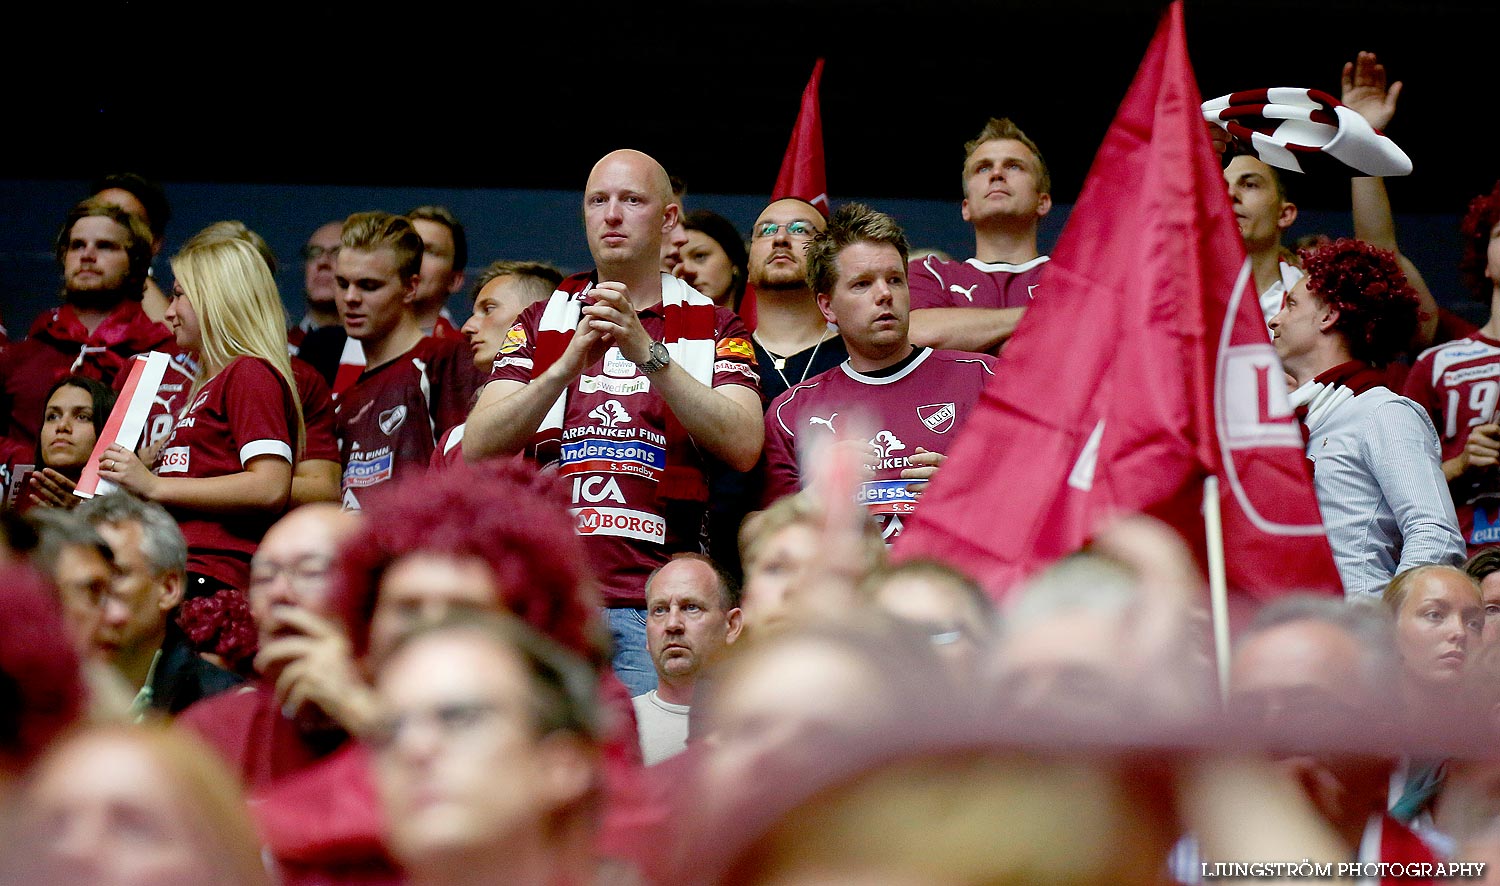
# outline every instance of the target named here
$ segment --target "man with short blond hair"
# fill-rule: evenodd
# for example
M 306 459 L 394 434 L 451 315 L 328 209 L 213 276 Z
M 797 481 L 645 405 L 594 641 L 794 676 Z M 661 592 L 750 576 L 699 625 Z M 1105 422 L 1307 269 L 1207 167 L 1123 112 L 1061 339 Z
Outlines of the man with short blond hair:
M 424 337 L 413 309 L 424 248 L 422 239 L 408 219 L 380 211 L 351 214 L 343 226 L 337 261 L 337 304 L 341 322 L 351 342 L 361 347 L 365 365 L 353 382 L 338 395 L 337 421 L 343 464 L 343 503 L 346 508 L 359 509 L 364 491 L 408 472 L 426 470 L 440 436 L 462 422 L 479 379 L 461 339 Z
M 557 269 L 544 263 L 529 261 L 500 260 L 492 263 L 476 277 L 474 284 L 474 303 L 471 315 L 460 330 L 467 339 L 472 354 L 475 369 L 483 378 L 491 372 L 497 360 L 508 360 L 519 344 L 510 331 L 521 311 L 532 304 L 547 300 L 562 282 L 563 276 Z M 462 441 L 467 426 L 461 422 L 442 436 L 432 458 L 431 467 L 438 470 L 463 461 Z
M 911 263 L 909 271 L 912 304 L 911 339 L 916 345 L 996 354 L 1013 333 L 1031 300 L 1039 294 L 1043 269 L 1049 258 L 1038 250 L 1038 232 L 1041 220 L 1052 208 L 1050 173 L 1037 145 L 1008 118 L 991 118 L 977 136 L 964 145 L 962 215 L 975 231 L 975 257 L 961 263 L 930 255 Z

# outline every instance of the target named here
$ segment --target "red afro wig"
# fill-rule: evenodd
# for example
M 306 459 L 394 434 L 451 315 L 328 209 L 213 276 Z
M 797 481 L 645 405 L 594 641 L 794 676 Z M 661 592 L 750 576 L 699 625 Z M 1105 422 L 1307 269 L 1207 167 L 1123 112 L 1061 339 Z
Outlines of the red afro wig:
M 217 655 L 233 671 L 247 677 L 254 675 L 253 660 L 258 650 L 258 637 L 255 622 L 245 595 L 237 589 L 225 588 L 208 597 L 189 598 L 181 603 L 177 617 L 177 623 L 187 637 L 195 651 Z
M 1500 219 L 1500 181 L 1498 181 L 1489 193 L 1477 196 L 1470 203 L 1460 225 L 1463 252 L 1458 266 L 1464 282 L 1470 289 L 1476 298 L 1486 303 L 1490 301 L 1495 283 L 1486 276 L 1489 246 L 1492 232 Z
M 5 628 L 0 630 L 0 770 L 21 771 L 80 715 L 85 694 L 79 657 L 68 635 L 55 591 L 44 577 L 26 564 L 0 568 L 0 612 L 4 612 Z
M 377 592 L 386 570 L 408 554 L 425 553 L 477 558 L 488 566 L 500 591 L 502 606 L 528 624 L 596 664 L 605 660 L 609 643 L 599 616 L 599 591 L 569 509 L 570 498 L 553 474 L 541 474 L 533 464 L 516 459 L 495 459 L 471 465 L 467 463 L 397 481 L 383 494 L 372 498 L 363 513 L 362 527 L 342 545 L 333 585 L 333 604 L 347 625 L 353 651 L 358 657 L 367 654 Z
M 1352 357 L 1378 367 L 1389 363 L 1410 345 L 1417 330 L 1420 310 L 1418 295 L 1408 282 L 1393 253 L 1358 240 L 1342 238 L 1302 253 L 1308 289 L 1326 305 L 1338 310 L 1339 316 L 1334 327 L 1343 334 Z

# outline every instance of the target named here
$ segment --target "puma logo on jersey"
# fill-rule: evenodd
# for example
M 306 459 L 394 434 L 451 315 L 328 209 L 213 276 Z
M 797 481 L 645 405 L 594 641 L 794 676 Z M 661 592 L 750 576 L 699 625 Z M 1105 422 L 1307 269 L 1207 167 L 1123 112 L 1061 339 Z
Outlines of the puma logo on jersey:
M 816 416 L 810 416 L 808 422 L 810 426 L 820 424 L 824 425 L 831 431 L 835 431 L 833 420 L 837 417 L 838 413 L 834 412 L 827 419 Z
M 604 427 L 614 427 L 630 421 L 631 417 L 618 400 L 611 399 L 597 406 L 589 412 L 589 416 L 597 421 Z
M 973 302 L 972 294 L 978 285 L 977 283 L 965 288 L 961 287 L 955 284 L 950 285 L 950 291 L 964 296 L 967 301 L 971 303 Z

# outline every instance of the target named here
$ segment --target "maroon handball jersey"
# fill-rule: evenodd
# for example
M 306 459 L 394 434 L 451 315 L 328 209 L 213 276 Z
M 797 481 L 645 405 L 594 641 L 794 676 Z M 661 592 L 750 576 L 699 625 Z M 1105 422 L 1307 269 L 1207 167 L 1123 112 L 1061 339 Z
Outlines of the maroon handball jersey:
M 657 498 L 658 485 L 667 464 L 667 406 L 646 377 L 614 347 L 600 361 L 587 369 L 567 389 L 560 450 L 555 463 L 571 487 L 574 512 L 607 604 L 639 607 L 644 601 L 644 581 L 676 551 L 697 550 L 704 506 L 675 503 L 669 508 Z M 742 385 L 760 393 L 751 336 L 738 315 L 724 307 L 714 311 L 715 355 L 711 386 Z M 547 302 L 540 302 L 524 309 L 498 353 L 490 379 L 530 382 L 538 327 Z M 664 338 L 665 318 L 660 304 L 638 313 L 644 329 L 654 341 Z M 688 447 L 694 461 L 688 466 L 706 473 L 706 465 L 695 447 Z
M 290 362 L 303 414 L 306 436 L 301 459 L 340 460 L 334 421 L 333 406 L 328 386 L 316 369 L 305 361 L 292 357 Z M 170 433 L 180 411 L 186 406 L 185 399 L 199 370 L 198 362 L 193 355 L 180 349 L 175 344 L 166 350 L 170 355 L 169 363 L 147 416 L 143 438 L 145 445 L 155 445 Z M 117 393 L 127 377 L 123 374 L 116 379 Z
M 918 447 L 935 452 L 947 452 L 993 374 L 996 358 L 966 352 L 918 348 L 911 360 L 889 376 L 870 376 L 855 371 L 848 362 L 785 391 L 766 410 L 765 477 L 763 506 L 803 488 L 802 464 L 813 446 L 830 441 L 855 418 L 875 429 L 869 442 L 879 453 L 877 462 L 866 466 L 874 471 L 874 479 L 862 483 L 858 499 L 880 523 L 885 540 L 889 545 L 902 531 L 902 515 L 913 513 L 919 500 L 905 489 L 909 482 L 899 477 Z
M 965 261 L 943 261 L 933 255 L 909 263 L 908 278 L 911 310 L 949 307 L 1000 308 L 1026 307 L 1038 295 L 1042 294 L 1041 279 L 1049 257 L 1041 256 L 1021 264 L 987 263 L 972 259 Z
M 410 472 L 422 473 L 428 468 L 437 440 L 449 429 L 464 422 L 479 380 L 466 340 L 423 337 L 411 350 L 377 367 L 367 368 L 335 404 L 343 467 L 343 503 L 346 508 L 359 509 L 367 490 Z
M 1468 337 L 1442 343 L 1423 352 L 1408 372 L 1403 393 L 1426 409 L 1440 435 L 1442 460 L 1453 459 L 1463 452 L 1473 427 L 1496 421 L 1496 407 L 1500 400 L 1500 342 L 1476 333 Z M 1470 555 L 1482 547 L 1500 544 L 1500 467 L 1471 469 L 1449 483 L 1461 530 Z
M 252 458 L 270 456 L 293 462 L 296 428 L 290 389 L 276 370 L 265 360 L 243 356 L 234 358 L 219 374 L 205 382 L 170 432 L 156 457 L 152 472 L 163 477 L 210 478 L 243 472 Z M 247 587 L 250 559 L 266 529 L 280 516 L 267 512 L 225 514 L 172 508 L 189 548 L 188 568 L 243 590 Z

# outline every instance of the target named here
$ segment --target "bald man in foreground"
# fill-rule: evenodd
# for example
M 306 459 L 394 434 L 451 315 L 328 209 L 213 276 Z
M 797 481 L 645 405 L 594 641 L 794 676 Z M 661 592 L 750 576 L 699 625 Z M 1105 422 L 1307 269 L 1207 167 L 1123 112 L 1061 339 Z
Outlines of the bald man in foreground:
M 340 544 L 359 526 L 358 512 L 346 511 L 335 503 L 321 502 L 295 508 L 269 529 L 252 559 L 248 596 L 259 634 L 259 652 L 254 662 L 260 679 L 238 692 L 223 693 L 190 706 L 179 718 L 221 752 L 249 788 L 258 787 L 304 767 L 337 749 L 355 732 L 363 728 L 373 709 L 373 695 L 354 663 L 345 627 L 333 606 L 330 593 L 332 569 Z
M 616 672 L 635 696 L 656 688 L 656 673 L 646 649 L 644 589 L 646 578 L 676 551 L 697 550 L 711 460 L 737 471 L 748 471 L 759 458 L 763 441 L 759 377 L 748 330 L 733 311 L 717 307 L 685 282 L 660 271 L 661 241 L 680 215 L 664 168 L 639 150 L 616 150 L 597 161 L 587 180 L 582 208 L 586 237 L 597 269 L 568 278 L 548 301 L 526 308 L 510 331 L 466 426 L 464 453 L 471 461 L 525 451 L 543 463 L 557 462 L 571 489 L 572 508 L 601 583 L 614 641 Z

